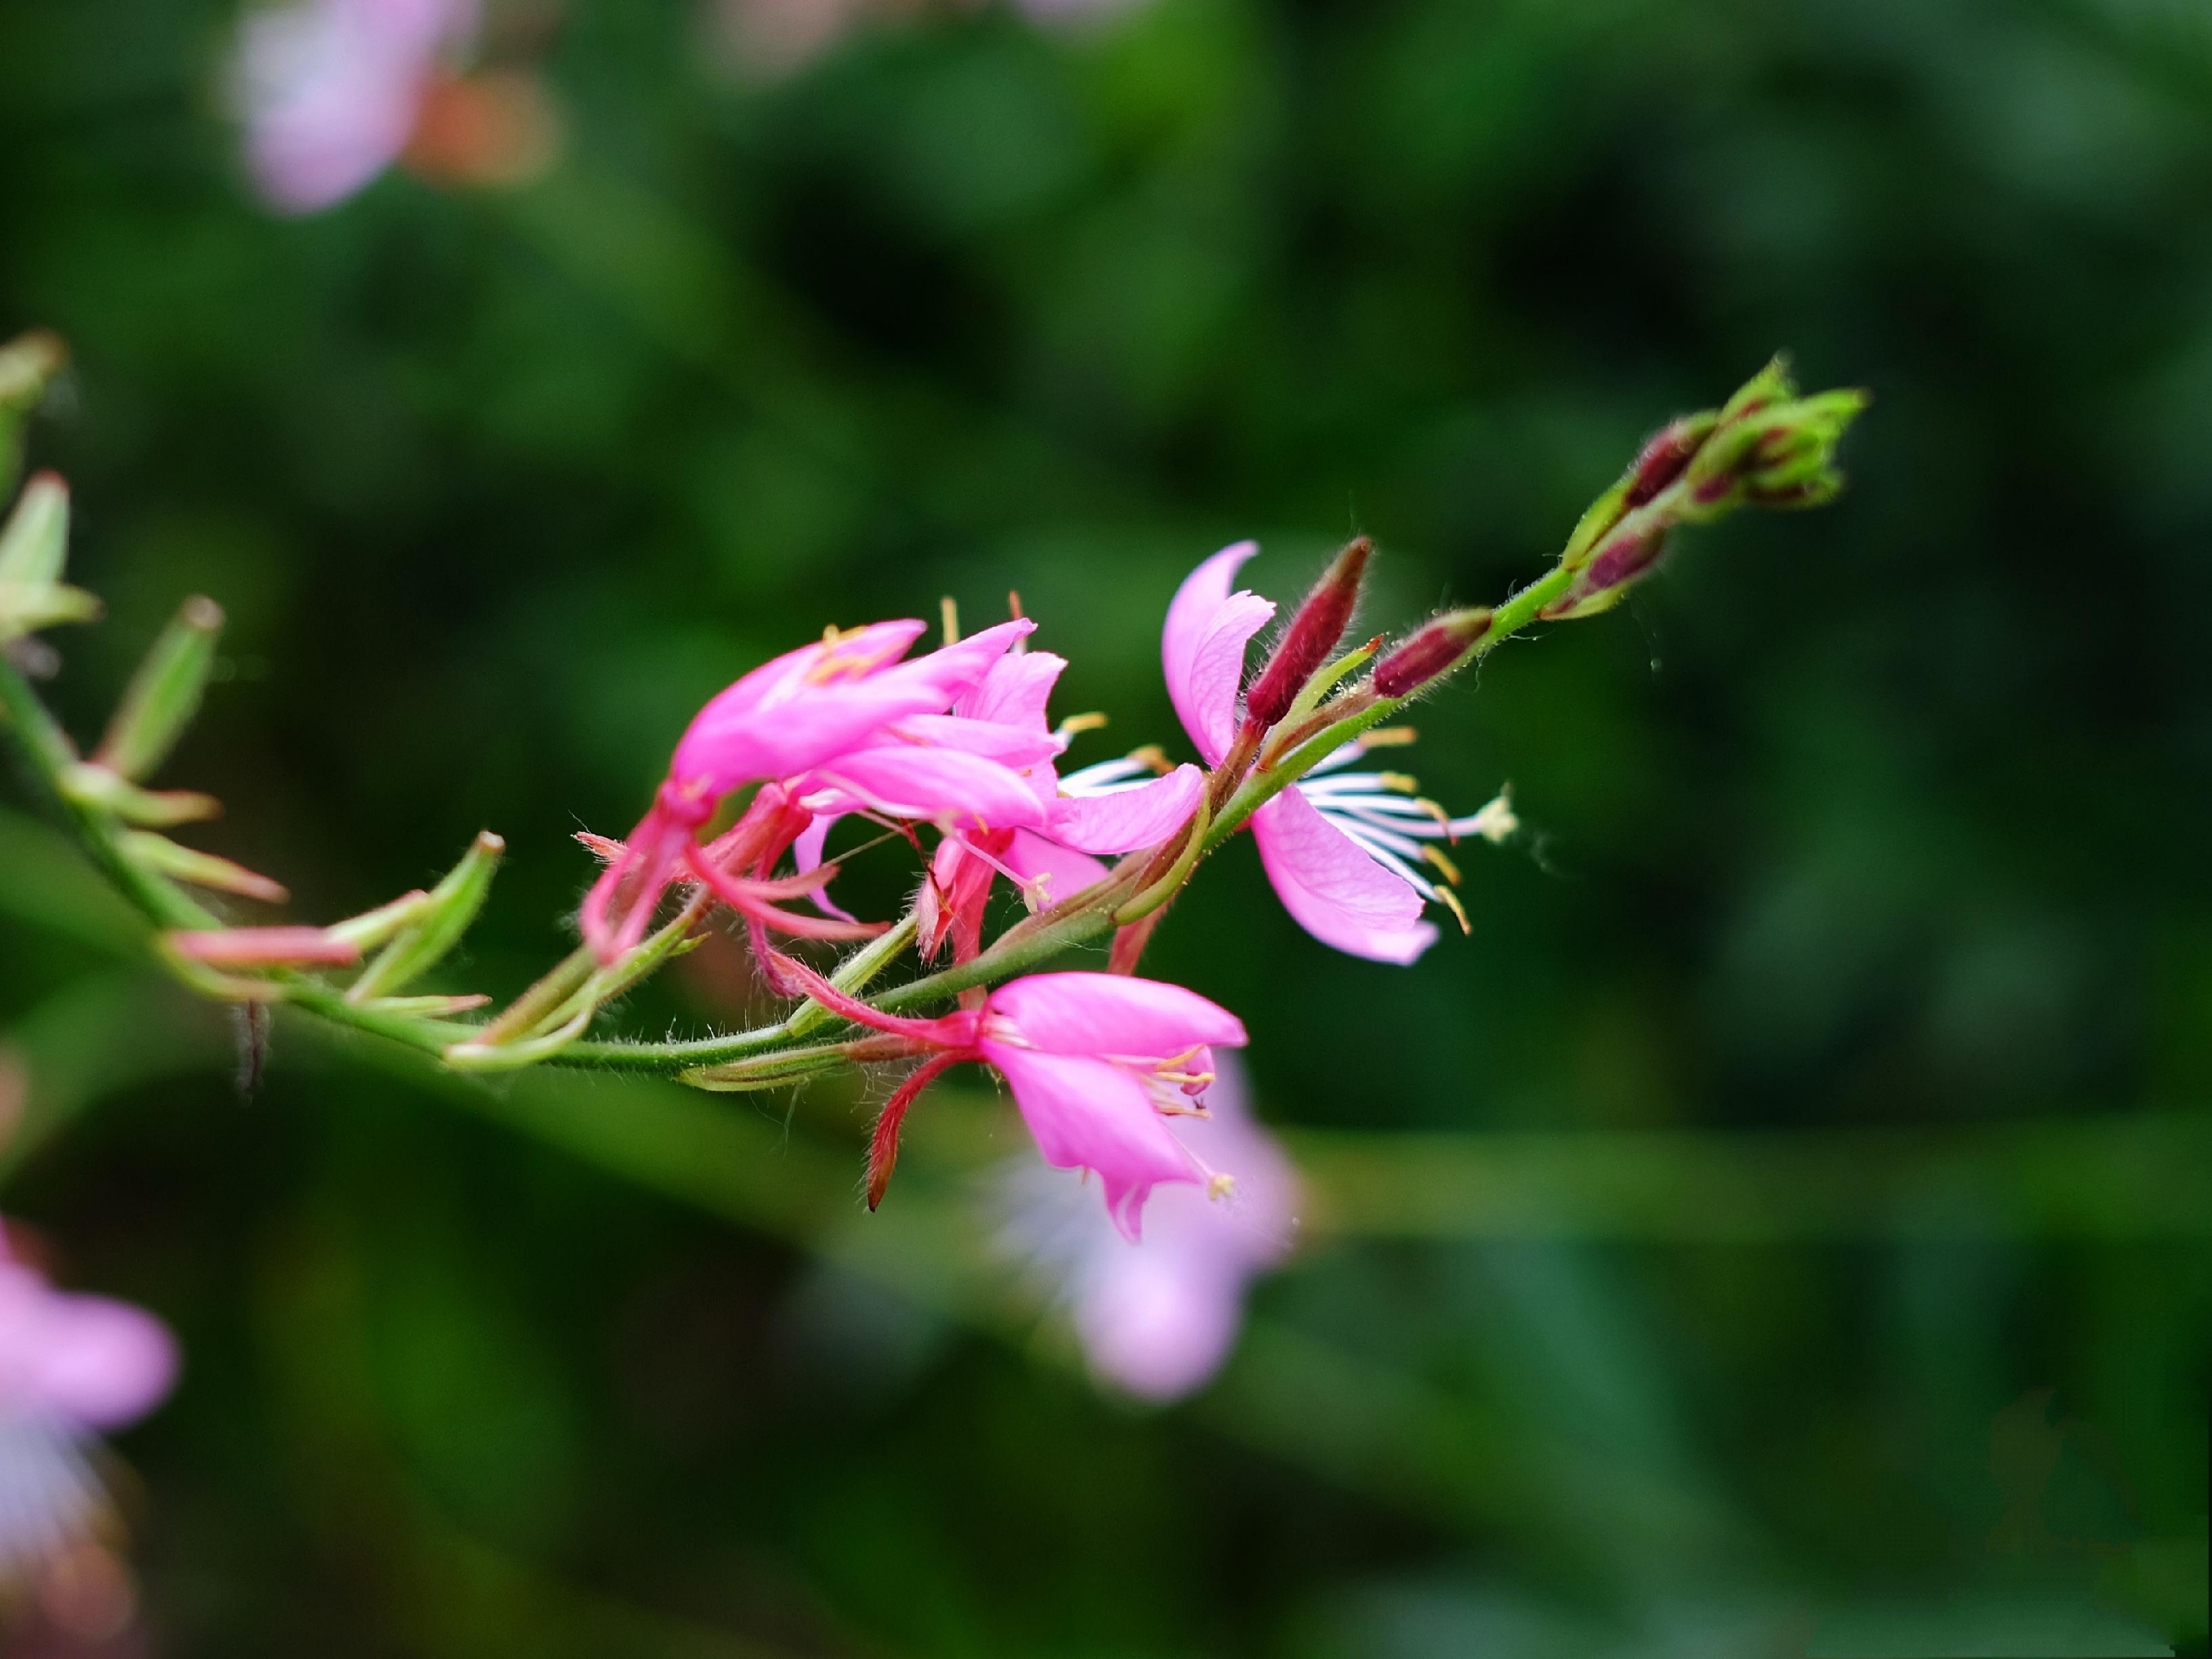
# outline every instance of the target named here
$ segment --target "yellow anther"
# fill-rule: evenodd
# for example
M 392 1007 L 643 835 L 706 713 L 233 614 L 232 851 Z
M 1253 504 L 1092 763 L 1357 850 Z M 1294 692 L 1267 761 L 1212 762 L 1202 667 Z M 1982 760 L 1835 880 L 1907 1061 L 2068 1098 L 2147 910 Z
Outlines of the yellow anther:
M 948 647 L 957 643 L 960 637 L 957 605 L 955 599 L 948 595 L 940 599 L 940 612 L 943 643 Z
M 1024 615 L 1021 599 L 1018 591 L 1009 589 L 1008 599 L 1010 615 L 1012 619 L 1022 619 Z
M 1408 746 L 1417 740 L 1416 728 L 1401 726 L 1379 727 L 1363 733 L 1358 741 L 1366 746 L 1374 748 Z
M 1471 934 L 1471 926 L 1466 913 L 1456 896 L 1449 886 L 1436 889 L 1437 897 L 1451 910 L 1456 918 L 1464 934 Z
M 1421 849 L 1422 858 L 1440 871 L 1449 883 L 1457 884 L 1462 880 L 1461 872 L 1453 861 L 1437 847 L 1432 844 L 1425 844 Z
M 1425 797 L 1417 797 L 1413 804 L 1439 823 L 1449 829 L 1451 820 L 1449 811 L 1439 803 Z
M 1124 757 L 1129 761 L 1143 766 L 1160 775 L 1167 775 L 1174 770 L 1164 750 L 1157 745 L 1147 744 L 1131 751 Z
M 1226 1199 L 1233 1194 L 1236 1183 L 1233 1176 L 1224 1173 L 1216 1173 L 1211 1176 L 1207 1183 L 1206 1190 L 1209 1200 L 1217 1201 Z
M 1070 737 L 1085 732 L 1104 728 L 1109 723 L 1109 717 L 1103 712 L 1088 712 L 1066 717 L 1061 723 L 1059 731 L 1061 735 Z
M 1383 771 L 1376 775 L 1382 787 L 1395 792 L 1410 794 L 1415 793 L 1419 787 L 1417 780 L 1409 775 L 1393 771 Z

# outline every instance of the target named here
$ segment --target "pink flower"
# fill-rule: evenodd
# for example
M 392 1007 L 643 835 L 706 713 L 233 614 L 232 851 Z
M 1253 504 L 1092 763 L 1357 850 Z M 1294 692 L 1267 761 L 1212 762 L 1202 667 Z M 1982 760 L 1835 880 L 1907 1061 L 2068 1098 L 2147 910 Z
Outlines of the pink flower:
M 441 58 L 466 48 L 477 27 L 477 0 L 303 0 L 249 15 L 243 27 L 236 68 L 236 101 L 246 121 L 247 158 L 257 185 L 270 204 L 287 213 L 307 213 L 331 205 L 356 191 L 400 156 L 414 133 Z
M 95 1431 L 124 1426 L 153 1408 L 173 1387 L 178 1364 L 174 1342 L 161 1322 L 137 1308 L 106 1298 L 58 1292 L 34 1268 L 12 1256 L 0 1234 L 0 1583 L 36 1567 L 96 1526 L 106 1509 L 99 1480 L 81 1448 Z
M 994 876 L 1004 873 L 1021 885 L 1033 908 L 1061 899 L 1104 878 L 1106 868 L 1091 854 L 1123 853 L 1162 843 L 1189 820 L 1205 790 L 1204 774 L 1188 764 L 1155 778 L 1140 761 L 1112 761 L 1061 777 L 1050 763 L 1072 740 L 1072 728 L 1048 729 L 1046 703 L 1066 661 L 1048 652 L 1003 657 L 976 687 L 955 704 L 955 716 L 1031 734 L 1045 744 L 1043 757 L 1025 773 L 1042 809 L 1043 821 L 1034 827 L 1005 827 L 991 835 L 947 838 L 937 851 L 921 901 L 922 952 L 927 958 L 950 936 L 957 960 L 973 956 L 979 944 L 982 914 Z
M 1249 823 L 1268 878 L 1291 916 L 1319 939 L 1350 954 L 1401 964 L 1413 961 L 1436 939 L 1437 930 L 1421 917 L 1425 902 L 1434 900 L 1458 908 L 1449 891 L 1415 867 L 1427 862 L 1447 883 L 1456 878 L 1452 864 L 1432 843 L 1473 833 L 1498 839 L 1512 827 L 1502 799 L 1476 815 L 1455 820 L 1433 803 L 1411 796 L 1412 781 L 1395 774 L 1340 771 L 1364 746 L 1352 744 L 1258 809 Z M 1182 585 L 1170 607 L 1163 637 L 1163 663 L 1169 692 L 1187 732 L 1209 764 L 1218 765 L 1236 738 L 1247 644 L 1275 615 L 1273 603 L 1231 586 L 1240 567 L 1259 550 L 1249 541 L 1233 544 L 1204 562 Z
M 993 989 L 980 1006 L 925 1020 L 886 1014 L 843 994 L 811 969 L 786 959 L 785 966 L 809 994 L 838 1014 L 895 1040 L 868 1045 L 868 1057 L 930 1055 L 893 1093 L 880 1114 L 872 1140 L 868 1192 L 872 1209 L 879 1201 L 895 1164 L 902 1115 L 927 1084 L 955 1064 L 986 1062 L 1001 1073 L 1046 1164 L 1097 1174 L 1112 1223 L 1127 1239 L 1138 1239 L 1147 1195 L 1164 1182 L 1221 1188 L 1218 1176 L 1169 1127 L 1171 1119 L 1202 1114 L 1214 1046 L 1243 1046 L 1247 1036 L 1236 1016 L 1186 989 L 1156 981 L 1091 971 L 1027 975 Z
M 678 878 L 702 882 L 752 922 L 817 937 L 852 937 L 859 923 L 805 921 L 776 908 L 776 902 L 819 888 L 826 872 L 773 884 L 765 878 L 776 859 L 820 817 L 858 810 L 966 823 L 975 828 L 1042 821 L 1033 791 L 989 751 L 1010 743 L 1041 752 L 1027 733 L 988 734 L 933 719 L 973 687 L 1033 624 L 1017 619 L 909 662 L 898 660 L 924 629 L 921 621 L 887 622 L 840 633 L 763 664 L 708 702 L 680 738 L 656 801 L 586 896 L 580 916 L 584 935 L 605 961 L 611 961 L 640 942 L 663 893 Z M 735 828 L 703 850 L 696 837 L 724 797 L 755 781 L 765 784 Z
M 1164 1401 L 1192 1392 L 1212 1376 L 1231 1352 L 1242 1324 L 1245 1294 L 1252 1279 L 1278 1264 L 1289 1252 L 1299 1197 L 1296 1172 L 1277 1143 L 1250 1115 L 1242 1067 L 1231 1054 L 1214 1057 L 1218 1079 L 1206 1094 L 1206 1116 L 1177 1118 L 1174 1131 L 1185 1147 L 1212 1167 L 1233 1173 L 1234 1188 L 1221 1198 L 1183 1184 L 1162 1188 L 1152 1199 L 1142 1242 L 1130 1244 L 1066 1176 L 1024 1161 L 1008 1170 L 1002 1193 L 1008 1211 L 1000 1242 L 1015 1256 L 1036 1264 L 1065 1302 L 1089 1364 L 1098 1376 L 1139 1397 Z

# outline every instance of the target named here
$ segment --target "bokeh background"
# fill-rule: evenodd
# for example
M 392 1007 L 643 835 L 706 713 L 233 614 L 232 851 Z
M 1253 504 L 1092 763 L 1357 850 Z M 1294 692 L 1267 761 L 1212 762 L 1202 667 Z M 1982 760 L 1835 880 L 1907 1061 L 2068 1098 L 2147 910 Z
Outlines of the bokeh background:
M 144 1618 L 112 1650 L 168 1654 L 1625 1656 L 1970 1651 L 2205 1653 L 2206 1390 L 2212 1386 L 2212 15 L 2191 0 L 1159 0 L 1071 28 L 993 9 L 871 18 L 805 64 L 750 63 L 716 13 L 644 0 L 576 0 L 519 30 L 565 115 L 561 161 L 518 189 L 459 191 L 398 172 L 321 216 L 271 217 L 246 189 L 220 92 L 237 13 L 217 0 L 15 0 L 0 12 L 0 329 L 56 328 L 76 356 L 31 450 L 74 483 L 76 577 L 110 601 L 50 690 L 88 736 L 148 637 L 189 592 L 228 606 L 227 678 L 168 775 L 222 794 L 230 813 L 198 839 L 291 883 L 301 916 L 343 915 L 431 877 L 488 824 L 513 850 L 458 984 L 512 992 L 556 952 L 590 866 L 568 834 L 630 823 L 690 709 L 746 665 L 835 622 L 1023 603 L 1072 663 L 1059 706 L 1112 712 L 1079 758 L 1177 735 L 1157 674 L 1157 624 L 1182 573 L 1226 540 L 1260 537 L 1255 586 L 1288 597 L 1352 530 L 1378 539 L 1377 626 L 1531 578 L 1648 429 L 1790 349 L 1807 384 L 1871 386 L 1841 504 L 1701 535 L 1619 612 L 1512 645 L 1422 711 L 1412 769 L 1462 811 L 1510 780 L 1528 835 L 1465 854 L 1473 929 L 1404 972 L 1334 957 L 1293 928 L 1241 845 L 1215 861 L 1160 932 L 1150 963 L 1243 1013 L 1260 1108 L 1310 1171 L 1304 1251 L 1257 1293 L 1243 1348 L 1207 1392 L 1147 1412 L 1097 1390 L 1055 1319 L 988 1249 L 978 1172 L 1024 1145 L 1010 1109 L 977 1085 L 933 1096 L 884 1212 L 860 1211 L 858 1145 L 883 1079 L 786 1101 L 608 1084 L 456 1085 L 281 1018 L 265 1086 L 240 1097 L 224 1016 L 163 991 L 86 876 L 9 800 L 0 832 L 0 1024 L 51 1134 L 10 1146 L 0 1204 L 46 1236 L 69 1282 L 144 1301 L 179 1330 L 189 1369 L 172 1404 L 120 1442 Z M 625 1011 L 632 1030 L 727 1026 L 757 996 L 732 950 L 703 953 Z M 888 856 L 849 883 L 880 914 L 908 877 Z

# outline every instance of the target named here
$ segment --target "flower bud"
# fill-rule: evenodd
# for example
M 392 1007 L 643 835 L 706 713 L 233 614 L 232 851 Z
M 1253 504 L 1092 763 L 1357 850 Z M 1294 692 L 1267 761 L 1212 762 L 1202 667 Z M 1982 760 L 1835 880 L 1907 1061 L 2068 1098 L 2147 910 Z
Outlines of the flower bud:
M 66 350 L 58 337 L 46 331 L 33 331 L 0 346 L 0 492 L 14 483 L 20 460 L 21 430 L 27 418 L 40 402 L 47 385 L 66 362 Z
M 483 903 L 505 845 L 502 838 L 488 831 L 480 833 L 467 854 L 430 893 L 417 918 L 399 933 L 348 991 L 348 1000 L 356 1003 L 394 994 L 437 964 L 461 939 Z
M 0 530 L 0 587 L 36 588 L 59 581 L 64 565 L 70 504 L 68 485 L 57 473 L 43 471 L 34 476 L 26 485 L 3 530 Z
M 1665 549 L 1666 533 L 1663 528 L 1642 530 L 1625 529 L 1602 547 L 1577 570 L 1568 590 L 1540 610 L 1538 617 L 1546 621 L 1571 619 L 1599 613 L 1617 603 L 1632 584 L 1656 565 Z
M 1387 698 L 1406 697 L 1455 669 L 1490 629 L 1493 612 L 1485 606 L 1452 611 L 1425 624 L 1380 658 L 1372 674 L 1375 691 Z
M 58 475 L 42 471 L 27 483 L 0 534 L 0 643 L 60 623 L 91 621 L 99 616 L 101 605 L 94 596 L 63 583 L 69 516 L 68 489 Z
M 1711 411 L 1677 418 L 1648 441 L 1629 471 L 1623 497 L 1623 507 L 1630 511 L 1646 505 L 1680 476 L 1718 424 L 1718 416 Z
M 347 965 L 359 959 L 360 945 L 323 928 L 294 926 L 170 933 L 165 937 L 168 945 L 186 960 L 210 966 L 235 967 L 270 967 L 295 965 Z
M 1328 661 L 1350 621 L 1361 590 L 1364 569 L 1373 550 L 1370 539 L 1361 535 L 1343 548 L 1311 588 L 1246 699 L 1248 720 L 1261 727 L 1271 726 L 1282 719 L 1305 684 Z
M 220 607 L 208 598 L 188 599 L 158 639 L 127 687 L 93 761 L 123 777 L 141 780 L 160 765 L 198 711 L 215 664 L 216 644 L 225 618 Z

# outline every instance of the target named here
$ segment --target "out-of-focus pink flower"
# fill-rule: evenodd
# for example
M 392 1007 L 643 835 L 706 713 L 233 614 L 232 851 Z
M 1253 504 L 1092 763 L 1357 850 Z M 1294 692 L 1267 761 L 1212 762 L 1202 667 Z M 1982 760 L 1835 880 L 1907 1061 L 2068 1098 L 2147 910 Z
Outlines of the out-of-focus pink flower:
M 1205 790 L 1204 774 L 1187 764 L 1156 778 L 1141 762 L 1114 761 L 1061 777 L 1050 762 L 1066 748 L 1073 732 L 1048 727 L 1047 700 L 1066 661 L 1052 653 L 1032 652 L 1002 658 L 979 684 L 953 706 L 956 716 L 1030 734 L 1047 744 L 1043 757 L 1025 773 L 1045 814 L 1036 827 L 1004 827 L 993 835 L 949 838 L 937 850 L 920 905 L 922 954 L 933 955 L 944 939 L 951 939 L 957 960 L 975 953 L 983 912 L 994 875 L 1005 873 L 1020 884 L 1032 907 L 1064 898 L 1104 877 L 1106 868 L 1091 854 L 1122 853 L 1161 843 L 1191 818 Z
M 1434 842 L 1473 834 L 1498 839 L 1513 827 L 1502 798 L 1479 813 L 1455 820 L 1431 802 L 1413 796 L 1411 781 L 1395 774 L 1342 771 L 1364 748 L 1351 744 L 1256 811 L 1249 823 L 1270 882 L 1291 916 L 1316 938 L 1350 954 L 1401 964 L 1413 961 L 1436 939 L 1437 929 L 1421 917 L 1424 903 L 1435 899 L 1457 908 L 1449 893 L 1416 867 L 1425 862 L 1449 881 L 1455 872 Z M 1275 614 L 1273 604 L 1232 586 L 1239 569 L 1259 550 L 1249 541 L 1233 544 L 1204 562 L 1186 579 L 1171 603 L 1163 635 L 1163 665 L 1170 697 L 1191 739 L 1210 764 L 1218 764 L 1236 738 L 1247 645 Z
M 1174 1133 L 1195 1158 L 1233 1177 L 1233 1188 L 1221 1194 L 1181 1184 L 1164 1187 L 1152 1197 L 1141 1241 L 1132 1245 L 1103 1215 L 1076 1178 L 1025 1160 L 1009 1161 L 996 1194 L 1006 1212 L 1000 1242 L 1010 1255 L 1033 1267 L 1066 1308 L 1091 1367 L 1099 1377 L 1137 1396 L 1163 1401 L 1188 1394 L 1211 1379 L 1233 1349 L 1250 1279 L 1279 1263 L 1291 1249 L 1300 1198 L 1296 1172 L 1277 1143 L 1251 1116 L 1242 1066 L 1232 1054 L 1214 1055 L 1218 1079 L 1206 1093 L 1206 1116 L 1176 1119 Z
M 11 1255 L 0 1234 L 0 1582 L 23 1575 L 52 1559 L 97 1525 L 105 1511 L 105 1498 L 82 1447 L 94 1433 L 125 1425 L 151 1410 L 172 1389 L 179 1364 L 174 1342 L 161 1322 L 138 1309 L 106 1298 L 58 1292 L 37 1270 Z
M 442 59 L 465 49 L 477 26 L 477 0 L 300 0 L 250 14 L 244 25 L 236 65 L 235 100 L 246 123 L 247 159 L 257 185 L 272 206 L 292 214 L 311 212 L 349 197 L 399 157 L 410 140 Z
M 899 817 L 964 817 L 974 828 L 996 828 L 989 812 L 1030 823 L 1042 820 L 1033 792 L 1000 762 L 963 744 L 994 745 L 960 726 L 930 721 L 974 686 L 1033 624 L 1017 619 L 908 662 L 898 660 L 924 629 L 921 621 L 887 622 L 840 633 L 778 658 L 746 675 L 707 703 L 680 739 L 656 801 L 586 896 L 580 916 L 585 938 L 607 962 L 638 944 L 664 891 L 677 879 L 699 880 L 751 921 L 818 937 L 849 936 L 853 924 L 800 924 L 774 904 L 820 885 L 820 872 L 780 884 L 763 883 L 766 867 L 819 817 L 865 809 Z M 706 849 L 696 836 L 725 796 L 754 781 L 766 784 L 737 827 Z
M 786 958 L 782 966 L 807 994 L 842 1017 L 885 1035 L 890 1043 L 870 1042 L 870 1058 L 929 1055 L 892 1093 L 879 1115 L 872 1143 L 868 1192 L 871 1207 L 879 1201 L 895 1165 L 903 1115 L 927 1085 L 952 1065 L 986 1062 L 1001 1073 L 1046 1164 L 1097 1174 L 1113 1224 L 1132 1241 L 1139 1237 L 1146 1198 L 1160 1184 L 1181 1182 L 1226 1191 L 1220 1176 L 1177 1137 L 1169 1121 L 1202 1114 L 1214 1047 L 1244 1045 L 1245 1028 L 1230 1012 L 1181 987 L 1127 975 L 1079 971 L 1031 975 L 994 988 L 980 1006 L 926 1020 L 887 1014 L 840 991 L 811 969 Z
M 1099 22 L 1136 9 L 1146 0 L 1015 0 L 1018 9 L 1034 19 L 1049 25 L 1072 25 Z

